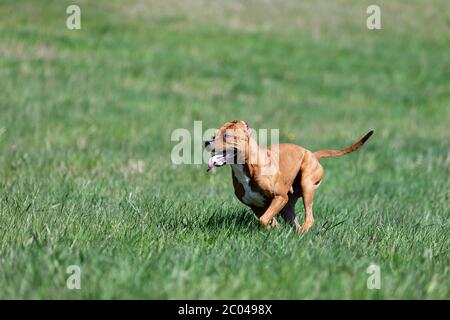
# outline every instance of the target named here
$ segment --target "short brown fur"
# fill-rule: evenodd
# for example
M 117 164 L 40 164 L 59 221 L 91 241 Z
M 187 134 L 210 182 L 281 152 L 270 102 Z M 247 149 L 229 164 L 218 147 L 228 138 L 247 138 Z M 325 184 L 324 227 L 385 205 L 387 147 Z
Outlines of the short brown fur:
M 315 190 L 319 187 L 324 175 L 324 170 L 318 160 L 321 158 L 338 157 L 354 151 L 360 147 L 369 139 L 373 132 L 372 130 L 352 146 L 339 150 L 322 150 L 313 152 L 294 144 L 285 144 L 273 145 L 267 148 L 260 148 L 251 135 L 251 129 L 245 121 L 236 120 L 225 124 L 216 132 L 213 140 L 208 142 L 207 150 L 216 153 L 231 149 L 239 151 L 242 158 L 241 164 L 232 164 L 232 177 L 235 194 L 240 201 L 250 207 L 264 227 L 268 228 L 278 225 L 275 217 L 279 212 L 284 220 L 301 232 L 305 233 L 313 226 L 314 220 L 312 208 Z M 305 211 L 303 225 L 299 224 L 295 215 L 295 205 L 299 198 L 302 198 Z M 225 138 L 225 132 L 233 132 Z

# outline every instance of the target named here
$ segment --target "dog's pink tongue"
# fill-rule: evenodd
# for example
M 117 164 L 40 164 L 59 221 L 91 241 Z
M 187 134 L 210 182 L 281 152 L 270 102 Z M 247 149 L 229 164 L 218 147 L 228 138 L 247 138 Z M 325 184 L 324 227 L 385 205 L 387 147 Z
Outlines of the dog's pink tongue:
M 215 167 L 223 165 L 225 162 L 225 157 L 221 155 L 215 155 L 211 157 L 208 162 L 208 170 L 210 170 Z

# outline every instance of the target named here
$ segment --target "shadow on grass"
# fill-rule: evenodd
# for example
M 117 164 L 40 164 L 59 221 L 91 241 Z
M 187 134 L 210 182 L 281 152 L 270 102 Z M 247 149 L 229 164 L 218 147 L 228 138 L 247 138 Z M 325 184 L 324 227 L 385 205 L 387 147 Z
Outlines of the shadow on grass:
M 252 211 L 244 209 L 236 210 L 229 210 L 221 209 L 215 211 L 206 221 L 204 225 L 206 229 L 207 228 L 211 230 L 230 230 L 251 231 L 257 230 L 259 226 L 256 217 Z

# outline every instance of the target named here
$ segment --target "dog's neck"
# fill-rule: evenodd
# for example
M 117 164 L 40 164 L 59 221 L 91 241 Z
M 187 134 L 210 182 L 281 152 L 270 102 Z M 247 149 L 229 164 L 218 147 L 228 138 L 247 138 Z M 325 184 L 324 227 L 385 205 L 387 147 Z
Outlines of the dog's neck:
M 269 166 L 271 164 L 270 157 L 268 153 L 267 149 L 263 149 L 259 147 L 256 141 L 251 137 L 250 137 L 246 148 L 243 155 L 243 159 L 244 163 L 242 164 L 235 164 L 232 166 L 242 166 L 247 170 L 244 170 L 250 174 L 250 178 L 260 170 L 257 169 L 265 166 Z

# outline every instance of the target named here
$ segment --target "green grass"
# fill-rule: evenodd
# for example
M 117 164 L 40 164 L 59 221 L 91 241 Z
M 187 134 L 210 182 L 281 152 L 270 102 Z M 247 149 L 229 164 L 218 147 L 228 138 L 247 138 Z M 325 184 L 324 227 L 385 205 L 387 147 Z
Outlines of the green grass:
M 288 0 L 274 5 L 252 1 L 186 1 L 176 6 L 174 1 L 54 1 L 3 1 L 0 9 L 0 298 L 65 299 L 94 298 L 197 298 L 308 299 L 312 298 L 363 299 L 450 299 L 449 265 L 450 57 L 450 6 L 448 1 L 381 1 L 383 30 L 370 32 L 365 26 L 367 1 L 309 1 L 303 4 Z M 252 213 L 234 198 L 229 167 L 207 175 L 205 165 L 173 166 L 169 156 L 174 145 L 169 136 L 175 128 L 193 129 L 193 120 L 203 121 L 203 128 L 217 127 L 230 119 L 244 119 L 256 128 L 279 128 L 282 142 L 294 142 L 312 150 L 346 146 L 373 128 L 376 134 L 359 152 L 342 158 L 321 160 L 327 174 L 315 198 L 316 225 L 308 235 L 298 235 L 285 226 L 269 232 L 260 229 Z M 82 9 L 82 31 L 70 31 L 65 28 L 65 8 L 76 2 Z M 66 267 L 78 264 L 82 269 L 81 290 L 66 289 Z M 381 290 L 368 290 L 366 269 L 373 262 L 381 267 Z M 321 226 L 327 221 L 335 227 L 325 231 Z

